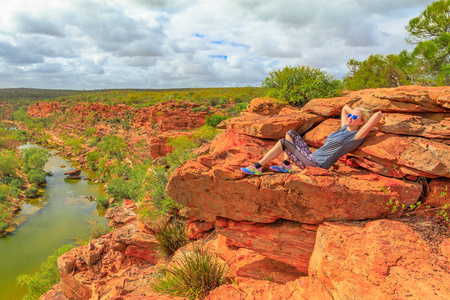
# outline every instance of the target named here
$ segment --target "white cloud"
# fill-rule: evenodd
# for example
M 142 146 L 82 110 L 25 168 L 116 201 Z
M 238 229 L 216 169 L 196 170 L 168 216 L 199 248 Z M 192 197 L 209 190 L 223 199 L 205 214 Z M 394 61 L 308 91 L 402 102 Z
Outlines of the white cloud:
M 347 71 L 346 62 L 351 58 L 362 60 L 372 53 L 397 53 L 408 47 L 405 41 L 407 33 L 404 28 L 410 19 L 419 15 L 432 0 L 358 0 L 319 0 L 315 1 L 297 0 L 259 1 L 221 0 L 217 1 L 201 0 L 162 0 L 156 1 L 134 0 L 80 0 L 76 1 L 60 0 L 1 0 L 0 21 L 0 88 L 10 87 L 65 88 L 89 89 L 112 88 L 158 88 L 259 85 L 270 71 L 289 65 L 307 65 L 322 69 L 337 77 L 343 77 Z

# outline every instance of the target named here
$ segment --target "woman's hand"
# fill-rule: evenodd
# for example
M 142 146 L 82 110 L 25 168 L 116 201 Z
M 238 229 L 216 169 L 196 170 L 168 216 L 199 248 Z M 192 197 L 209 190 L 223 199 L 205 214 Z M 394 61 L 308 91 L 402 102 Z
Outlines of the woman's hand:
M 357 134 L 355 135 L 354 140 L 358 139 L 365 138 L 372 129 L 372 128 L 376 126 L 379 121 L 381 120 L 382 116 L 383 115 L 381 111 L 377 111 L 379 112 L 373 114 L 367 123 L 362 126 L 359 130 Z
M 346 105 L 345 105 L 342 110 L 341 115 L 341 127 L 345 126 L 347 122 L 348 114 L 351 113 L 352 109 L 350 106 Z

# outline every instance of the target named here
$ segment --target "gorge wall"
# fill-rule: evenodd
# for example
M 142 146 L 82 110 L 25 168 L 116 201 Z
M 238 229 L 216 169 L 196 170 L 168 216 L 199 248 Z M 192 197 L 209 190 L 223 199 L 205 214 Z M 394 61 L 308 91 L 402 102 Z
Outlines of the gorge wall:
M 448 299 L 450 295 L 450 239 L 448 225 L 438 213 L 450 202 L 450 87 L 429 87 L 407 86 L 390 89 L 378 89 L 349 92 L 341 97 L 330 99 L 314 99 L 300 110 L 266 98 L 254 99 L 242 116 L 221 122 L 222 133 L 207 145 L 196 150 L 197 158 L 184 163 L 173 174 L 166 189 L 169 196 L 185 206 L 181 213 L 187 218 L 190 237 L 197 240 L 229 266 L 228 276 L 234 282 L 215 289 L 206 299 Z M 136 208 L 123 206 L 107 212 L 118 229 L 84 246 L 72 250 L 58 259 L 62 282 L 40 299 L 178 299 L 154 293 L 149 287 L 159 264 L 174 263 L 178 254 L 169 262 L 158 258 L 152 227 L 136 217 Z M 312 149 L 322 146 L 327 135 L 339 128 L 341 108 L 345 105 L 363 106 L 383 111 L 383 119 L 357 150 L 343 157 L 329 170 L 307 167 L 304 171 L 295 167 L 292 174 L 274 174 L 265 166 L 263 176 L 248 176 L 240 172 L 239 168 L 257 161 L 290 129 L 296 129 Z M 151 110 L 135 115 L 135 120 L 148 120 L 151 115 Z M 405 210 L 420 201 L 423 206 L 415 212 Z M 189 251 L 190 245 L 178 251 Z

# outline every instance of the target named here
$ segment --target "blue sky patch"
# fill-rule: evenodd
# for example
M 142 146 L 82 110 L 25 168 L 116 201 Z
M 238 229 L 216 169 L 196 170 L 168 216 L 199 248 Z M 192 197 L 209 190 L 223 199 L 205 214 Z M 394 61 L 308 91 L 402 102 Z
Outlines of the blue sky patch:
M 227 59 L 227 55 L 210 55 L 208 56 L 212 58 L 225 59 L 226 60 Z

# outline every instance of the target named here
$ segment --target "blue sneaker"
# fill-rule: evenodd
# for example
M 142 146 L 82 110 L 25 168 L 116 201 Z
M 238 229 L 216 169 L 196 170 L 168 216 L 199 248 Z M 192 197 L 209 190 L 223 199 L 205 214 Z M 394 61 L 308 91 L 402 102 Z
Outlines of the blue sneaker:
M 243 168 L 239 169 L 243 172 L 250 175 L 262 175 L 262 168 L 257 169 L 254 165 L 250 165 L 250 166 Z
M 286 165 L 283 163 L 280 164 L 276 166 L 271 166 L 270 169 L 275 172 L 281 172 L 288 173 L 292 172 L 292 166 L 290 165 Z

